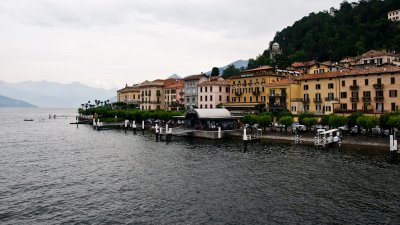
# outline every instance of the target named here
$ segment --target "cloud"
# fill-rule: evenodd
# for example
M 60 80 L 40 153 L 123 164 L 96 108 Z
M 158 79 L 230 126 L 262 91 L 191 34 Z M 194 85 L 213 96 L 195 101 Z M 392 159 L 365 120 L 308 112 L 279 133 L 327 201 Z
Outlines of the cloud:
M 0 5 L 0 28 L 3 32 L 0 36 L 0 58 L 1 78 L 7 81 L 34 80 L 45 79 L 67 83 L 75 80 L 104 87 L 108 85 L 115 86 L 166 77 L 174 73 L 183 76 L 208 71 L 214 66 L 222 66 L 236 60 L 254 57 L 266 49 L 276 32 L 314 11 L 326 10 L 333 6 L 338 6 L 341 0 L 328 1 L 312 0 L 284 0 L 280 1 L 248 0 L 179 0 L 18 0 L 1 0 Z

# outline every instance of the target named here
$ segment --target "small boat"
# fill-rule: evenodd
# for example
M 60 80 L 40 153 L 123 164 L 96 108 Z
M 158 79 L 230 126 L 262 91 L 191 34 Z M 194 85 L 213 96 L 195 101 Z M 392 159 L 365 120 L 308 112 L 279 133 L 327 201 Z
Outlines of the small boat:
M 340 147 L 342 142 L 342 138 L 341 133 L 339 129 L 335 129 L 327 130 L 327 131 L 323 129 L 319 129 L 318 128 L 317 133 L 314 139 L 314 143 L 317 148 L 321 145 L 324 149 L 325 148 L 329 145 L 335 144 L 335 143 Z
M 34 121 L 34 119 L 32 118 L 25 118 L 24 121 Z

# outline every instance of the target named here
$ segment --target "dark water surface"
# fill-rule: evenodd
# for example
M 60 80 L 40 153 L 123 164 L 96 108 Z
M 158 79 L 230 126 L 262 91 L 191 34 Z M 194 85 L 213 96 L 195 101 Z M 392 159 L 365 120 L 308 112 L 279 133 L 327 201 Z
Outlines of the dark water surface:
M 174 139 L 173 143 L 155 142 L 155 136 L 149 133 L 143 136 L 116 130 L 95 132 L 90 126 L 81 126 L 68 125 L 76 118 L 49 120 L 48 114 L 75 115 L 76 110 L 47 109 L 0 109 L 0 224 L 150 224 L 333 224 L 400 224 L 400 166 L 386 163 L 387 153 L 334 150 L 317 150 L 311 147 L 263 142 L 250 145 L 250 152 L 243 154 L 241 142 L 230 140 L 217 141 L 190 139 Z M 34 122 L 23 122 L 26 117 L 36 118 Z M 42 117 L 46 118 L 44 122 L 37 121 Z

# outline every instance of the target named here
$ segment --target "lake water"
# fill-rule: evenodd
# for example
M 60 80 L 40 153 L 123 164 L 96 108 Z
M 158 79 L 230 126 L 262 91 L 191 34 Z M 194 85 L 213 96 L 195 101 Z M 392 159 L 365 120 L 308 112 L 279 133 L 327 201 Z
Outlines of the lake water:
M 311 147 L 264 142 L 250 144 L 248 153 L 242 153 L 243 147 L 241 141 L 227 140 L 207 140 L 176 138 L 171 143 L 155 142 L 155 136 L 150 133 L 134 135 L 120 130 L 95 131 L 88 125 L 70 125 L 76 118 L 47 119 L 49 114 L 66 115 L 76 115 L 76 109 L 0 109 L 0 224 L 162 224 L 364 224 L 400 224 L 400 166 L 387 163 L 387 152 L 330 149 L 318 150 Z M 33 122 L 24 122 L 24 118 L 35 118 Z M 39 118 L 46 118 L 42 123 Z

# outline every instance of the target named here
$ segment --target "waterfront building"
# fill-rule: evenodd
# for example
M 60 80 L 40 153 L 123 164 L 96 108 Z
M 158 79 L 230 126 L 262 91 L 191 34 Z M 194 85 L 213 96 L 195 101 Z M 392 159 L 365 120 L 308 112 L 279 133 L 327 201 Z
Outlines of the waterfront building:
M 290 78 L 286 78 L 266 85 L 268 96 L 266 104 L 268 111 L 279 111 L 290 110 L 293 114 L 297 114 L 297 109 L 300 109 L 301 106 L 297 104 L 296 100 L 300 93 L 300 82 L 295 79 Z
M 140 109 L 145 110 L 165 109 L 165 98 L 163 89 L 164 87 L 164 80 L 156 80 L 154 81 L 145 81 L 139 85 L 141 94 Z
M 388 12 L 388 19 L 392 21 L 400 21 L 400 9 L 399 9 L 392 11 Z
M 290 111 L 296 111 L 297 109 L 297 114 L 307 111 L 312 112 L 317 115 L 331 114 L 334 110 L 335 104 L 339 103 L 338 95 L 339 96 L 338 86 L 339 82 L 337 78 L 339 71 L 335 71 L 322 74 L 323 73 L 313 74 L 307 74 L 299 79 L 300 83 L 300 92 L 298 97 L 291 100 L 294 102 L 293 106 L 296 106 L 296 109 Z
M 335 108 L 334 112 L 339 113 L 350 113 L 354 112 L 373 113 L 384 113 L 384 112 L 397 110 L 400 104 L 400 99 L 397 92 L 400 90 L 400 68 L 395 66 L 382 66 L 384 67 L 360 68 L 356 68 L 352 70 L 344 71 L 338 74 L 337 75 L 339 87 L 338 88 L 340 101 L 337 108 Z
M 207 81 L 209 77 L 205 74 L 200 74 L 198 75 L 194 75 L 188 76 L 183 79 L 184 81 L 184 94 L 185 102 L 184 100 L 185 108 L 188 109 L 193 108 L 197 108 L 198 104 L 198 98 L 197 85 L 201 83 Z
M 135 108 L 139 107 L 140 97 L 140 89 L 138 85 L 136 84 L 129 86 L 126 84 L 127 85 L 123 88 L 117 91 L 117 101 L 119 102 L 123 102 L 131 105 Z
M 330 72 L 338 70 L 337 69 L 337 68 L 333 63 L 329 61 L 325 62 L 318 62 L 314 60 L 306 62 L 293 62 L 290 68 L 294 70 L 303 71 L 304 74 L 318 74 Z
M 184 83 L 182 79 L 169 79 L 164 82 L 164 109 L 178 111 L 178 110 L 183 108 L 184 106 L 184 97 L 183 93 L 184 87 Z
M 201 109 L 211 109 L 216 108 L 222 106 L 222 104 L 229 102 L 229 93 L 230 95 L 229 87 L 229 83 L 226 81 L 221 77 L 212 77 L 207 81 L 203 82 L 199 84 L 197 88 L 198 98 L 198 108 Z
M 261 66 L 261 67 L 253 69 L 242 71 L 239 76 L 229 78 L 228 80 L 230 88 L 230 102 L 224 104 L 224 107 L 228 109 L 232 112 L 236 114 L 251 113 L 255 113 L 261 110 L 265 109 L 266 100 L 268 95 L 266 85 L 286 78 L 286 76 L 275 72 L 273 67 L 267 66 Z
M 360 56 L 356 64 L 356 66 L 360 67 L 373 66 L 380 66 L 384 64 L 390 64 L 396 60 L 398 60 L 400 56 L 399 54 L 391 53 L 392 52 L 374 50 L 370 50 Z

